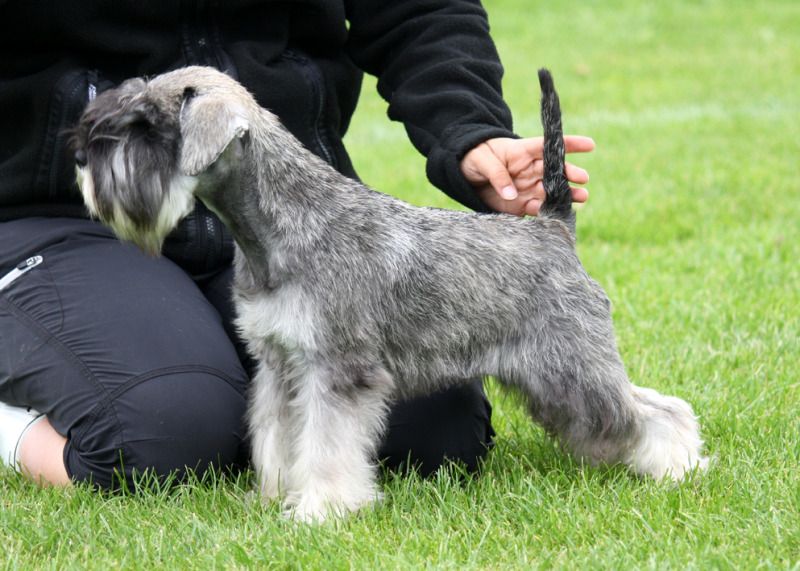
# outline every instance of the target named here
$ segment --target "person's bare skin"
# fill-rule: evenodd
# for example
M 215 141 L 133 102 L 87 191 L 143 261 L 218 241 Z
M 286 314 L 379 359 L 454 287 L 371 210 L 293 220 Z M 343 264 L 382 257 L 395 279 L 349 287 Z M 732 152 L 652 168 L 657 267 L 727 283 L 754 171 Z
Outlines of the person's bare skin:
M 475 187 L 482 201 L 496 211 L 520 216 L 537 214 L 544 199 L 544 191 L 541 180 L 543 169 L 542 157 L 543 151 L 543 137 L 521 139 L 497 138 L 488 140 L 474 148 L 466 154 L 461 164 L 461 170 L 466 179 Z M 591 138 L 582 136 L 564 136 L 566 152 L 590 152 L 596 146 Z M 589 179 L 588 172 L 567 162 L 566 174 L 571 183 L 582 185 L 587 183 Z M 580 187 L 573 187 L 572 192 L 573 202 L 584 203 L 588 198 L 588 191 Z
M 41 485 L 70 486 L 71 482 L 64 465 L 63 454 L 67 439 L 56 431 L 45 417 L 31 426 L 20 444 L 19 456 L 20 470 L 28 478 Z

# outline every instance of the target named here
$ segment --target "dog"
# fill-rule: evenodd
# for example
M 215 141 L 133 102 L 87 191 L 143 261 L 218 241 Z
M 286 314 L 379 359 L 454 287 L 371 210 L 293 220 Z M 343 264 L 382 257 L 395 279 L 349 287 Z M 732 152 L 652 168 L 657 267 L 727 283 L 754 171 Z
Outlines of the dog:
M 476 376 L 493 375 L 508 389 L 521 394 L 531 416 L 579 458 L 593 464 L 625 463 L 636 474 L 677 481 L 707 465 L 695 415 L 687 402 L 630 384 L 616 347 L 608 297 L 583 268 L 575 252 L 575 221 L 565 169 L 560 105 L 548 70 L 541 70 L 545 202 L 537 219 L 414 207 L 343 176 L 305 148 L 235 80 L 212 68 L 187 67 L 146 80 L 133 78 L 89 103 L 72 138 L 81 190 L 89 212 L 124 238 L 157 256 L 165 237 L 199 199 L 227 225 L 236 240 L 234 297 L 240 332 L 260 366 L 254 379 L 248 417 L 253 462 L 264 499 L 282 498 L 288 516 L 312 522 L 357 510 L 378 500 L 375 457 L 391 400 L 428 393 Z

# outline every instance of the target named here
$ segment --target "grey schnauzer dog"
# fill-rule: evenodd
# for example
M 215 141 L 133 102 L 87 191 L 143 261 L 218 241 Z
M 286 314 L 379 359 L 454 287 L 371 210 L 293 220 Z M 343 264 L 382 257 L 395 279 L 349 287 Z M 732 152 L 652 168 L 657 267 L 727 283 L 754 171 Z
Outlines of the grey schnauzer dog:
M 90 213 L 151 254 L 158 254 L 165 237 L 199 198 L 226 223 L 237 243 L 234 293 L 239 328 L 259 366 L 253 385 L 248 418 L 254 465 L 265 498 L 282 497 L 289 515 L 307 521 L 360 509 L 378 499 L 375 456 L 391 400 L 434 391 L 477 375 L 491 375 L 522 395 L 532 418 L 561 440 L 576 456 L 591 463 L 626 463 L 636 474 L 678 480 L 691 470 L 707 466 L 695 416 L 687 402 L 630 384 L 616 347 L 608 300 L 600 286 L 587 275 L 576 256 L 570 192 L 565 174 L 560 109 L 549 73 L 541 70 L 542 116 L 545 128 L 544 181 L 547 197 L 538 219 L 416 208 L 343 176 L 306 149 L 237 82 L 212 68 L 188 67 L 146 80 L 133 79 L 97 97 L 87 108 L 73 136 L 81 189 Z

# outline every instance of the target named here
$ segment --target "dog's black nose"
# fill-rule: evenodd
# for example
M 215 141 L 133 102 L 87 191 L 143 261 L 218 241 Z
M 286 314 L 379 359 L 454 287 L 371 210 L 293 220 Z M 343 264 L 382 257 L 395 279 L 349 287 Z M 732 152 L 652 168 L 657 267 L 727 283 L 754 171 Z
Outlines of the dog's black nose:
M 87 156 L 85 150 L 80 149 L 75 152 L 75 161 L 78 167 L 85 167 L 87 163 Z

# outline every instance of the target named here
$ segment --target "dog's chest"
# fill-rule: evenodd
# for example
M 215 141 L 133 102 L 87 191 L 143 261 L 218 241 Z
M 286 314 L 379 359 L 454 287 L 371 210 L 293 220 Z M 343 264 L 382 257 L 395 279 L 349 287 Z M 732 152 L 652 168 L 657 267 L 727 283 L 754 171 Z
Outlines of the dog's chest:
M 318 326 L 312 306 L 299 288 L 287 286 L 273 292 L 243 296 L 238 294 L 235 298 L 237 313 L 237 325 L 243 337 L 254 347 L 259 348 L 265 343 L 271 345 L 277 344 L 291 350 L 301 350 L 305 352 L 313 352 L 317 345 L 316 336 Z

